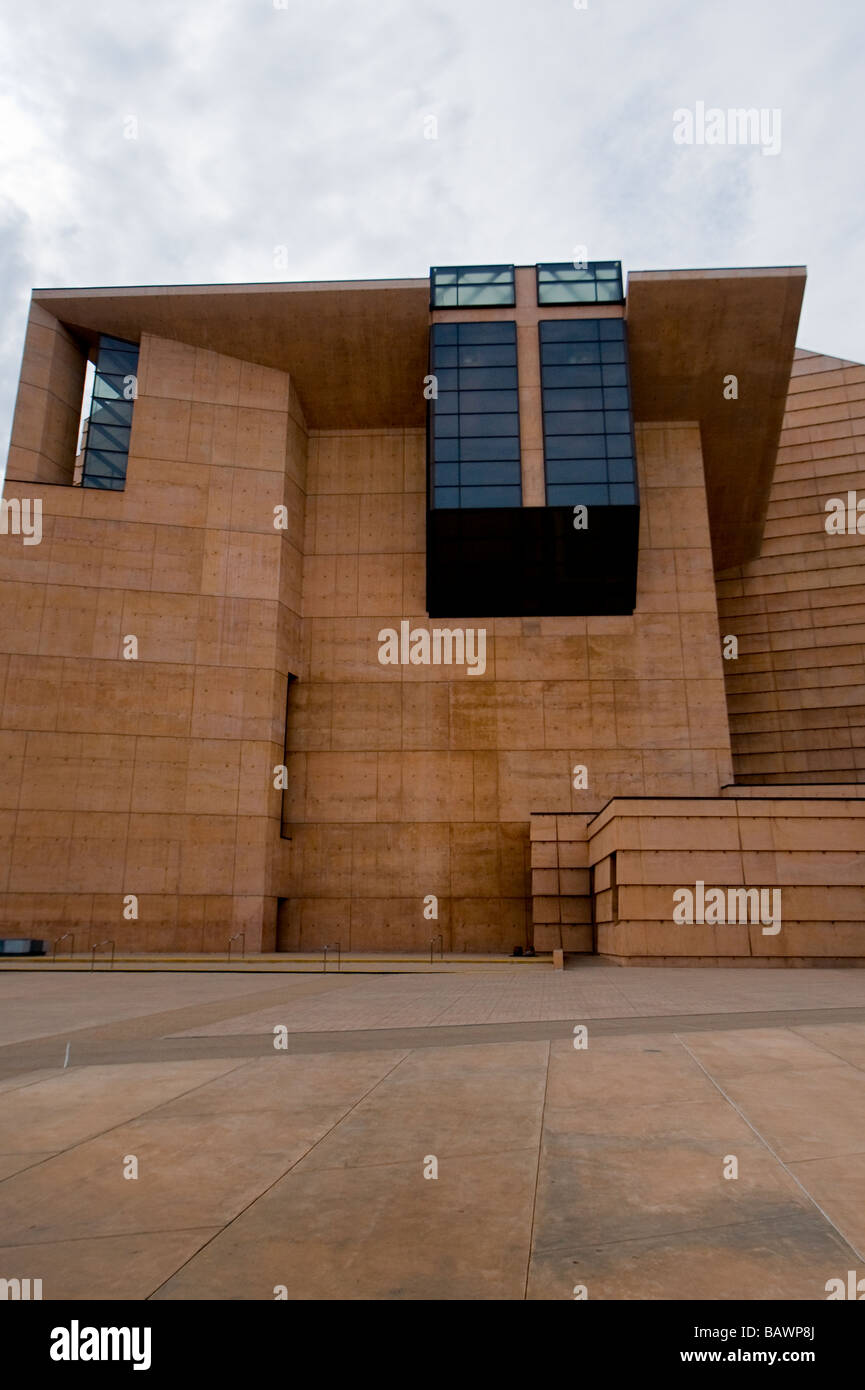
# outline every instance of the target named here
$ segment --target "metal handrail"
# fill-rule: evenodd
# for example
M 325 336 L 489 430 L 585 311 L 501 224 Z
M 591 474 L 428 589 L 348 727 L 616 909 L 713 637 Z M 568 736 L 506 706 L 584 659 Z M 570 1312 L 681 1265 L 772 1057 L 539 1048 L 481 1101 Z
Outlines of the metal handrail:
M 72 941 L 72 947 L 69 953 L 71 958 L 74 954 L 74 943 L 75 935 L 73 931 L 69 931 L 64 933 L 54 941 L 53 960 L 56 961 L 59 944 L 66 938 L 71 937 Z
M 430 963 L 433 964 L 434 954 L 434 946 L 437 941 L 439 944 L 440 960 L 443 960 L 443 936 L 441 933 L 430 939 Z
M 241 959 L 245 958 L 245 931 L 240 931 L 228 939 L 228 961 L 231 962 L 232 943 L 239 939 L 242 941 L 241 952 Z
M 341 942 L 339 942 L 323 945 L 323 973 L 327 973 L 327 953 L 329 949 L 336 949 L 337 953 L 337 968 L 339 973 L 341 973 Z
M 93 945 L 91 951 L 91 972 L 95 967 L 95 955 L 97 950 L 107 946 L 111 947 L 110 969 L 113 970 L 115 951 L 115 940 L 107 939 Z

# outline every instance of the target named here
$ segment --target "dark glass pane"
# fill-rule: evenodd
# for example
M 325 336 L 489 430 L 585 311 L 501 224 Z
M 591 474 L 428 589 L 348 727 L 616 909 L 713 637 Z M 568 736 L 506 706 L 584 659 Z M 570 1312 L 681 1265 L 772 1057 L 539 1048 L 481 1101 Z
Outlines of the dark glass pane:
M 489 462 L 469 462 L 463 461 L 460 465 L 460 483 L 462 487 L 489 484 L 507 484 L 519 486 L 521 481 L 520 462 L 509 461 Z
M 459 508 L 459 489 L 455 487 L 449 488 L 435 488 L 435 506 L 443 508 Z
M 605 363 L 624 363 L 626 360 L 624 343 L 608 342 L 601 343 L 601 360 Z
M 453 323 L 442 323 L 433 325 L 432 330 L 432 339 L 434 346 L 454 345 L 458 342 L 457 324 Z
M 611 484 L 609 489 L 610 495 L 610 500 L 612 504 L 621 505 L 636 504 L 636 490 L 633 484 L 628 485 L 622 484 Z
M 104 449 L 119 451 L 128 454 L 129 450 L 130 428 L 126 426 L 106 426 L 95 424 L 91 421 L 87 436 L 87 451 Z
M 632 459 L 619 459 L 611 458 L 608 462 L 608 472 L 611 483 L 616 482 L 632 482 L 634 479 L 634 464 Z
M 460 487 L 460 502 L 462 507 L 466 508 L 489 507 L 519 507 L 521 503 L 521 492 L 519 487 L 495 486 L 486 486 L 482 487 Z
M 495 345 L 460 346 L 458 352 L 460 369 L 479 367 L 495 366 L 514 367 L 516 363 L 516 346 L 503 345 Z
M 124 391 L 125 387 L 124 376 L 120 375 L 104 376 L 98 373 L 94 378 L 94 386 L 93 391 L 94 397 L 113 398 L 124 399 Z
M 459 403 L 460 414 L 468 414 L 488 412 L 516 412 L 518 408 L 518 395 L 516 391 L 510 390 L 469 391 L 462 390 L 458 393 Z
M 602 483 L 607 480 L 606 463 L 604 459 L 584 460 L 548 460 L 546 467 L 548 483 L 555 484 L 571 482 Z
M 605 429 L 608 434 L 618 434 L 625 433 L 630 434 L 631 426 L 631 417 L 629 411 L 626 410 L 622 411 L 605 411 Z
M 437 365 L 435 373 L 439 392 L 452 390 L 456 391 L 459 385 L 458 376 L 458 372 L 455 367 L 450 369 L 442 368 Z
M 101 348 L 98 354 L 96 366 L 98 372 L 108 374 L 133 375 L 137 374 L 138 352 L 128 353 Z
M 485 345 L 510 343 L 516 345 L 516 327 L 513 321 L 494 321 L 490 322 L 458 323 L 460 346 L 481 344 Z
M 581 319 L 551 320 L 541 321 L 540 326 L 541 343 L 564 342 L 575 342 L 596 341 L 598 337 L 598 321 L 594 319 Z
M 600 457 L 604 452 L 604 437 L 598 434 L 592 435 L 577 436 L 569 434 L 548 437 L 545 442 L 545 452 L 547 459 L 579 459 Z
M 435 483 L 437 487 L 450 486 L 457 486 L 459 482 L 459 463 L 435 463 Z
M 603 408 L 603 394 L 600 389 L 586 388 L 543 390 L 543 405 L 545 411 L 570 411 L 599 410 Z
M 456 286 L 443 286 L 435 288 L 433 298 L 433 305 L 437 308 L 454 308 L 458 307 L 458 291 Z
M 521 497 L 519 425 L 516 356 L 516 327 L 514 321 L 469 322 L 433 326 L 432 371 L 438 381 L 438 399 L 433 402 L 431 413 L 431 478 L 433 506 L 519 506 Z M 502 268 L 472 268 L 472 283 L 485 292 L 491 287 L 500 292 L 493 282 L 505 280 L 504 293 L 510 293 L 511 275 L 502 275 Z M 435 330 L 443 327 L 449 330 L 443 343 L 439 341 Z M 461 281 L 460 296 L 466 290 Z
M 89 418 L 91 425 L 131 425 L 134 401 L 129 401 L 106 398 L 92 400 Z
M 627 386 L 627 368 L 623 365 L 605 365 L 602 369 L 603 382 L 604 386 Z
M 589 365 L 600 364 L 600 344 L 587 342 L 570 344 L 562 343 L 547 344 L 542 347 L 541 361 L 543 365 L 554 364 Z
M 448 439 L 436 438 L 434 441 L 434 460 L 437 462 L 454 462 L 459 460 L 459 443 L 457 439 Z
M 460 441 L 460 458 L 464 461 L 489 460 L 520 460 L 520 443 L 518 435 L 512 437 L 484 438 L 465 438 Z
M 547 499 L 549 505 L 607 505 L 609 501 L 608 488 L 603 485 L 572 483 L 574 484 L 552 485 L 547 488 Z
M 581 411 L 583 412 L 545 412 L 544 419 L 545 432 L 551 435 L 562 434 L 593 434 L 604 433 L 604 417 L 603 412 Z
M 100 335 L 99 344 L 100 348 L 104 347 L 109 348 L 117 348 L 121 350 L 132 351 L 138 351 L 139 345 L 129 340 L 124 340 L 104 334 Z
M 84 474 L 82 477 L 82 487 L 95 488 L 105 490 L 124 490 L 125 478 L 104 478 Z
M 458 360 L 458 350 L 456 346 L 434 346 L 432 358 L 433 366 L 436 371 L 442 368 L 453 368 L 457 366 Z
M 543 384 L 545 388 L 585 387 L 601 387 L 601 369 L 599 365 L 583 366 L 570 365 L 566 366 L 555 366 L 544 363 L 543 376 Z
M 88 447 L 85 451 L 84 466 L 84 474 L 103 477 L 125 477 L 128 458 L 126 453 L 111 451 L 92 450 Z
M 544 440 L 548 504 L 582 502 L 603 505 L 609 503 L 607 460 L 612 458 L 616 487 L 627 489 L 619 494 L 619 501 L 629 500 L 634 483 L 631 437 L 632 430 L 626 360 L 625 327 L 622 319 L 593 319 L 545 321 L 540 325 Z M 616 272 L 601 279 L 603 285 L 616 291 L 619 283 Z M 582 355 L 592 354 L 587 362 Z
M 607 440 L 607 453 L 610 458 L 633 457 L 632 441 L 629 433 L 628 435 L 612 437 Z
M 596 290 L 597 302 L 601 303 L 610 302 L 618 302 L 623 298 L 619 285 L 614 282 L 599 281 L 596 285 Z
M 467 368 L 461 369 L 459 375 L 459 386 L 462 391 L 517 389 L 517 372 L 516 367 L 504 366 L 499 367 Z
M 514 414 L 482 414 L 478 415 L 459 415 L 459 434 L 464 437 L 494 437 L 519 434 L 518 416 Z

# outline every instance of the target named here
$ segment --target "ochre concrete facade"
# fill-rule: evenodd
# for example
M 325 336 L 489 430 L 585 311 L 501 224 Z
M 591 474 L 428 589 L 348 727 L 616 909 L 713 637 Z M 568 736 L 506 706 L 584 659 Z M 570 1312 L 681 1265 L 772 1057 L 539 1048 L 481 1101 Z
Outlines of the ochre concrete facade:
M 359 949 L 422 949 L 434 931 L 422 913 L 423 897 L 436 895 L 445 950 L 510 950 L 529 941 L 529 824 L 532 810 L 597 811 L 616 793 L 716 795 L 732 772 L 699 434 L 693 425 L 639 427 L 638 448 L 642 504 L 638 608 L 632 617 L 471 619 L 487 631 L 486 671 L 478 676 L 447 666 L 381 666 L 377 633 L 408 618 L 414 628 L 435 626 L 426 616 L 424 585 L 425 460 L 423 432 L 312 434 L 309 455 L 304 600 L 309 665 L 290 694 L 287 817 L 290 834 L 290 926 L 285 945 L 308 948 L 332 937 Z M 589 790 L 574 790 L 576 765 L 586 766 Z
M 33 300 L 5 497 L 43 503 L 42 543 L 0 534 L 0 936 L 76 934 L 76 950 L 107 938 L 128 950 L 223 951 L 237 932 L 248 950 L 307 950 L 338 941 L 344 950 L 425 951 L 439 932 L 446 952 L 592 949 L 615 961 L 865 960 L 865 835 L 857 786 L 863 783 L 863 538 L 825 535 L 823 501 L 857 486 L 863 368 L 803 353 L 797 356 L 761 549 L 732 535 L 717 464 L 729 429 L 703 386 L 674 398 L 663 342 L 683 343 L 668 325 L 652 358 L 639 305 L 626 307 L 629 326 L 664 395 L 635 380 L 636 432 L 641 511 L 636 611 L 621 617 L 428 619 L 426 608 L 426 441 L 404 362 L 421 363 L 430 313 L 418 314 L 419 282 L 333 288 L 316 347 L 293 361 L 277 330 L 283 315 L 290 344 L 329 292 L 284 294 L 284 287 L 179 292 L 180 341 L 171 334 L 170 291 L 50 292 Z M 95 332 L 132 335 L 140 325 L 139 379 L 125 492 L 71 487 L 84 361 Z M 694 883 L 783 888 L 785 924 L 776 936 L 748 926 L 684 926 L 672 922 L 672 894 Z M 412 628 L 473 627 L 486 633 L 486 667 L 380 664 L 378 633 L 408 620 Z M 521 309 L 519 351 L 525 505 L 543 505 L 538 378 L 530 370 L 537 313 Z M 765 278 L 779 306 L 772 342 L 792 359 L 791 304 L 802 289 L 794 275 L 788 291 Z M 726 273 L 707 286 L 703 272 L 696 301 L 725 323 L 724 294 L 748 290 Z M 391 384 L 366 396 L 356 380 L 366 344 Z M 762 459 L 777 403 L 772 397 L 762 418 L 749 403 L 748 428 Z M 713 555 L 740 545 L 754 558 L 716 576 Z M 390 294 L 396 341 L 376 349 L 385 319 L 379 296 Z M 722 659 L 724 635 L 738 636 L 738 661 Z M 261 311 L 263 361 L 250 361 Z M 138 659 L 123 659 L 127 637 L 137 638 Z M 345 295 L 345 342 L 340 336 L 339 294 Z M 533 271 L 517 271 L 524 298 Z M 653 418 L 660 398 L 671 419 Z

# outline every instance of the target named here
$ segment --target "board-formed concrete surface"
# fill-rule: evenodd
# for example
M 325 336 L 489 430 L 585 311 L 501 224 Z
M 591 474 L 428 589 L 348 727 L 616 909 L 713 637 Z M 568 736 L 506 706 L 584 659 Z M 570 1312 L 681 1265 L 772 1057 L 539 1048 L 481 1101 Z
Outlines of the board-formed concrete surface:
M 865 971 L 631 970 L 592 965 L 564 971 L 378 977 L 0 973 L 0 1278 L 42 1278 L 45 1299 L 569 1299 L 826 1299 L 826 1281 L 865 1269 Z

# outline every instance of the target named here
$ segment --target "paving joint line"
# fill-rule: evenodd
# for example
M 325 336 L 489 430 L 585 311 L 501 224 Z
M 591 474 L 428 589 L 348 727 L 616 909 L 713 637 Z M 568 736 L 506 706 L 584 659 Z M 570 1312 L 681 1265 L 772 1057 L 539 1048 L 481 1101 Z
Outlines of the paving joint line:
M 211 1077 L 193 1086 L 134 1115 L 107 1127 L 89 1134 L 59 1149 L 45 1158 L 29 1166 L 26 1171 L 52 1161 L 94 1140 L 99 1139 L 127 1125 L 136 1123 L 145 1116 L 150 1115 L 164 1106 L 192 1094 L 203 1087 L 249 1065 L 250 1059 L 244 1058 L 233 1067 L 229 1067 L 217 1077 Z M 13 1180 L 18 1174 L 13 1172 L 0 1180 L 0 1184 Z M 66 1074 L 71 1075 L 71 1068 Z
M 337 1120 L 275 1179 L 263 1189 L 184 1261 L 148 1295 L 145 1301 L 149 1301 L 207 1248 L 215 1240 L 222 1235 L 243 1215 L 287 1176 L 321 1143 L 370 1095 L 403 1063 L 411 1051 L 409 1049 L 351 1105 L 341 1114 Z
M 853 1240 L 842 1231 L 797 1176 L 788 1166 L 768 1141 L 751 1121 L 741 1108 L 728 1094 L 683 1040 L 677 1036 L 677 1040 L 725 1100 L 751 1130 L 785 1173 L 799 1188 L 807 1199 L 842 1240 L 856 1255 L 858 1260 L 865 1261 L 865 1257 Z
M 543 1147 L 544 1128 L 546 1113 L 552 1051 L 551 1041 L 548 1041 L 547 1046 L 544 1084 L 544 1088 L 538 1137 L 536 1167 L 527 1253 L 525 1276 L 523 1288 L 523 1301 L 527 1301 L 533 1254 L 533 1246 L 538 1194 L 540 1182 L 540 1171 Z

